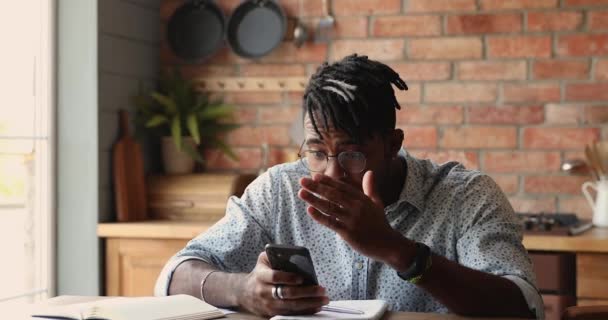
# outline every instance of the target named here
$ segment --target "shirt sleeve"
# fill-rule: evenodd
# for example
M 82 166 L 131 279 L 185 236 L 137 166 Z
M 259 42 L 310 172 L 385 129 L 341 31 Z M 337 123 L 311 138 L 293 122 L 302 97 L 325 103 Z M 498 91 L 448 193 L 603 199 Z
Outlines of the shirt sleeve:
M 169 284 L 176 268 L 185 261 L 193 259 L 203 261 L 225 272 L 249 272 L 254 268 L 258 255 L 263 251 L 265 244 L 272 241 L 273 214 L 275 202 L 271 201 L 273 192 L 272 180 L 273 174 L 271 169 L 251 183 L 244 192 L 241 198 L 233 196 L 228 199 L 225 216 L 213 226 L 205 232 L 188 242 L 186 246 L 171 258 L 164 267 L 156 281 L 155 290 L 155 295 L 160 296 L 168 295 Z
M 542 301 L 536 287 L 536 282 L 531 261 L 522 243 L 523 235 L 521 226 L 507 198 L 494 181 L 486 175 L 477 175 L 468 182 L 463 193 L 460 212 L 459 237 L 457 241 L 457 250 L 459 263 L 470 268 L 505 277 L 514 282 L 520 289 L 531 311 L 535 312 L 538 318 L 543 319 Z

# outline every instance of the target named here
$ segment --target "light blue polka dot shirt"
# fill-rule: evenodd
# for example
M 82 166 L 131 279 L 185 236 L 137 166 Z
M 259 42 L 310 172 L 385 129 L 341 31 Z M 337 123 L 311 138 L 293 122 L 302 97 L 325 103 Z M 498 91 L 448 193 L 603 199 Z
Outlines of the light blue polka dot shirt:
M 167 263 L 160 275 L 155 288 L 156 295 L 166 295 L 173 271 L 181 262 L 191 259 L 200 259 L 226 272 L 250 272 L 267 243 L 287 244 L 305 246 L 310 250 L 320 285 L 325 286 L 330 300 L 382 299 L 388 302 L 391 310 L 447 313 L 447 309 L 423 289 L 401 279 L 391 267 L 363 256 L 349 247 L 336 233 L 312 220 L 306 213 L 307 204 L 296 196 L 300 188 L 298 180 L 310 173 L 298 162 L 275 165 L 249 185 L 241 197 L 231 197 L 228 201 L 225 217 L 208 230 L 192 240 Z M 505 277 L 514 282 L 521 290 L 531 310 L 535 311 L 538 318 L 543 318 L 542 301 L 535 287 L 535 280 L 530 260 L 522 243 L 522 229 L 507 199 L 493 180 L 480 172 L 468 170 L 455 161 L 439 165 L 428 160 L 417 159 L 401 150 L 399 156 L 404 157 L 407 164 L 407 177 L 398 201 L 385 208 L 386 217 L 392 227 L 409 239 L 425 243 L 433 252 L 470 268 Z

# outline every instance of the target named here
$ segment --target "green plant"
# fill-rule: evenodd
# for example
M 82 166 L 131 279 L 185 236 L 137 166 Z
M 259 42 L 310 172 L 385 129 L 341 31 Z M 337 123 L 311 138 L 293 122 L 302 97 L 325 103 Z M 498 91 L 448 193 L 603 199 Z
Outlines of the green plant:
M 162 136 L 171 136 L 178 150 L 183 150 L 199 162 L 204 162 L 199 152 L 183 141 L 182 137 L 187 136 L 192 137 L 197 146 L 214 147 L 219 149 L 235 161 L 237 157 L 231 149 L 222 139 L 223 134 L 239 126 L 230 122 L 233 116 L 234 108 L 223 103 L 221 98 L 211 98 L 209 94 L 197 90 L 194 82 L 183 77 L 177 69 L 173 72 L 166 72 L 159 82 L 159 90 L 146 93 L 141 93 L 134 98 L 134 102 L 137 108 L 136 119 L 136 127 L 150 131 Z

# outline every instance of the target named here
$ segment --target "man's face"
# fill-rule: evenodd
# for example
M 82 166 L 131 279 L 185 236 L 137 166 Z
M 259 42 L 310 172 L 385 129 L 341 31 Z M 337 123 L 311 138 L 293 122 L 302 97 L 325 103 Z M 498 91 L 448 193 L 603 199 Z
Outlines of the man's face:
M 387 141 L 379 134 L 374 134 L 372 138 L 368 138 L 358 145 L 353 138 L 348 136 L 344 131 L 337 130 L 332 126 L 325 128 L 319 120 L 317 124 L 321 137 L 315 132 L 314 127 L 308 116 L 305 116 L 304 122 L 305 140 L 301 151 L 309 150 L 320 151 L 331 156 L 336 156 L 342 152 L 349 151 L 357 151 L 363 153 L 366 159 L 366 164 L 365 168 L 362 172 L 356 173 L 346 171 L 339 163 L 336 157 L 330 157 L 325 172 L 317 172 L 330 177 L 350 184 L 362 190 L 362 180 L 364 175 L 367 170 L 372 170 L 376 174 L 376 183 L 381 183 L 380 179 L 384 178 L 390 159 L 390 148 Z

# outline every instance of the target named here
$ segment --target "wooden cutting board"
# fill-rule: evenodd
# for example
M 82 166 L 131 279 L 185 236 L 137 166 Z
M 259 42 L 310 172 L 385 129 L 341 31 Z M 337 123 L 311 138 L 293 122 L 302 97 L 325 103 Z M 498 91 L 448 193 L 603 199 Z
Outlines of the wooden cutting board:
M 117 221 L 122 222 L 145 220 L 147 217 L 147 205 L 142 151 L 141 147 L 129 133 L 129 126 L 128 113 L 124 110 L 119 110 L 119 117 L 120 137 L 113 147 L 113 174 L 117 217 Z

